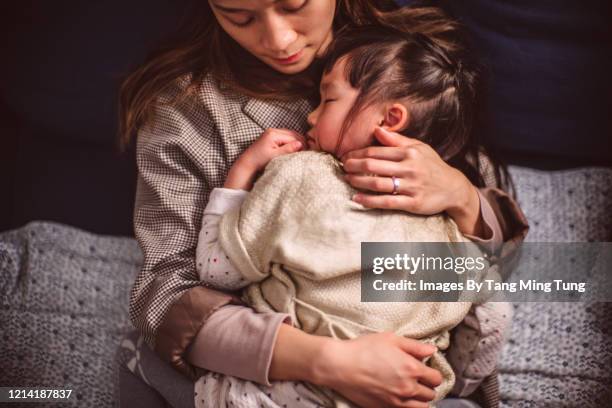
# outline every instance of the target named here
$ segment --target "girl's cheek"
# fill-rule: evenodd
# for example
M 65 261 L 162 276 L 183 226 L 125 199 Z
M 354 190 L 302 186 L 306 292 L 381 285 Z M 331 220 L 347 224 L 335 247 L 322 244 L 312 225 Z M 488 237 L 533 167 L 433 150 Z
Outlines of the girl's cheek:
M 320 143 L 321 149 L 325 151 L 330 152 L 336 147 L 338 130 L 334 122 L 330 123 L 329 121 L 324 121 L 321 126 L 318 133 L 320 139 Z

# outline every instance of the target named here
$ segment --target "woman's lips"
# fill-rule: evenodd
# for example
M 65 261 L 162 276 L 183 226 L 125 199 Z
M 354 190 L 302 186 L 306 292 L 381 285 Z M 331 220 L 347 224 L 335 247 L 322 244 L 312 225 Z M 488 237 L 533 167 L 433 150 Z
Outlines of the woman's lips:
M 303 50 L 302 48 L 301 50 L 290 56 L 286 58 L 274 58 L 274 60 L 281 64 L 286 65 L 295 63 L 302 57 L 304 48 Z

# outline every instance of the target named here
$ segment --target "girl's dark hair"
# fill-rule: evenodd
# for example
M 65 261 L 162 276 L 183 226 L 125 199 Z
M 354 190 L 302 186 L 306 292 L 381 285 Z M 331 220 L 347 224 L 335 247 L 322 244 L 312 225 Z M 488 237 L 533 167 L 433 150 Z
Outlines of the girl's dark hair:
M 328 52 L 324 72 L 329 72 L 339 59 L 346 59 L 345 75 L 352 87 L 361 91 L 344 124 L 343 130 L 347 129 L 352 119 L 368 105 L 389 101 L 397 101 L 405 104 L 409 113 L 408 126 L 399 132 L 427 143 L 447 162 L 460 170 L 477 186 L 485 186 L 481 175 L 478 154 L 481 148 L 475 139 L 473 128 L 481 87 L 479 68 L 466 42 L 465 36 L 458 24 L 436 8 L 425 8 L 417 15 L 403 14 L 401 10 L 393 14 L 393 19 L 388 20 L 386 25 L 348 26 L 339 32 Z

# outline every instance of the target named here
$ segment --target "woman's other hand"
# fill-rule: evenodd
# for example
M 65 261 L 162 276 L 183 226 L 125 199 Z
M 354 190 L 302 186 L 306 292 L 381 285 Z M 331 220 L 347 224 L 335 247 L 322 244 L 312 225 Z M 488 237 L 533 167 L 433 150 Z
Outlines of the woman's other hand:
M 232 166 L 224 183 L 224 187 L 234 189 L 250 190 L 255 180 L 256 176 L 273 158 L 302 150 L 306 143 L 305 138 L 297 132 L 286 129 L 277 129 L 271 128 L 264 131 L 260 137 L 240 156 Z
M 483 227 L 480 215 L 480 203 L 477 190 L 462 172 L 450 166 L 428 145 L 415 139 L 377 127 L 374 133 L 375 137 L 384 146 L 373 146 L 349 152 L 342 157 L 347 182 L 357 189 L 371 191 L 379 194 L 357 193 L 353 199 L 366 207 L 373 208 L 403 210 L 414 214 L 429 215 L 445 212 L 454 219 L 462 233 L 480 236 Z M 392 176 L 399 184 L 393 195 L 394 187 Z
M 404 407 L 427 408 L 436 395 L 433 388 L 441 383 L 442 377 L 438 371 L 425 365 L 421 360 L 435 352 L 436 348 L 418 341 L 401 337 L 389 332 L 366 335 L 352 340 L 332 340 L 315 361 L 313 371 L 313 382 L 333 389 L 360 406 L 367 407 Z

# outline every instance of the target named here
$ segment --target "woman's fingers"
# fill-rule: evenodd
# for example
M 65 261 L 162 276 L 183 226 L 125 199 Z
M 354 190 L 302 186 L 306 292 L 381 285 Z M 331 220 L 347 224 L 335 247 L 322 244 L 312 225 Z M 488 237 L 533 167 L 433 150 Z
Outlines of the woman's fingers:
M 407 170 L 400 163 L 386 160 L 381 160 L 368 158 L 366 159 L 350 159 L 345 162 L 343 167 L 346 173 L 369 174 L 374 174 L 380 176 L 401 176 L 407 173 Z
M 368 158 L 393 161 L 400 161 L 406 159 L 406 150 L 397 147 L 375 146 L 370 146 L 362 149 L 354 150 L 345 154 L 341 159 L 344 164 L 349 159 L 359 159 Z
M 417 340 L 401 336 L 398 336 L 398 344 L 401 349 L 415 358 L 421 360 L 425 358 L 430 356 L 437 351 L 437 347 Z
M 429 408 L 429 402 L 433 401 L 434 398 L 436 398 L 436 392 L 430 388 L 428 388 L 418 383 L 415 387 L 415 391 L 412 392 L 410 396 L 391 397 L 392 406 L 402 407 Z
M 366 175 L 345 174 L 344 178 L 353 187 L 360 190 L 367 190 L 381 193 L 392 194 L 394 190 L 394 183 L 392 177 L 381 177 Z M 411 183 L 405 179 L 401 178 L 397 178 L 398 186 L 395 192 L 399 195 L 414 196 L 416 191 L 416 188 L 410 186 Z
M 387 177 L 379 177 L 359 175 L 346 174 L 345 179 L 349 184 L 358 189 L 374 191 L 384 193 L 391 193 L 394 187 L 392 179 Z M 406 193 L 398 188 L 398 193 L 402 192 L 402 194 L 406 194 Z
M 417 340 L 399 336 L 398 341 L 400 348 L 414 358 L 416 366 L 414 369 L 416 378 L 422 383 L 430 387 L 438 386 L 442 381 L 442 376 L 440 372 L 424 364 L 420 360 L 430 356 L 437 351 L 437 347 L 421 342 Z
M 352 197 L 354 201 L 359 203 L 368 208 L 388 209 L 395 210 L 402 210 L 410 212 L 414 212 L 410 209 L 417 207 L 417 199 L 414 197 L 400 194 L 396 195 L 374 195 L 359 193 Z
M 423 363 L 423 368 L 421 373 L 417 377 L 419 378 L 419 382 L 423 384 L 428 387 L 436 387 L 442 383 L 443 379 L 442 374 L 437 370 L 427 366 Z
M 409 401 L 407 404 L 402 406 L 402 408 L 429 408 L 430 406 L 430 404 L 425 402 L 413 401 Z
M 420 383 L 416 383 L 413 394 L 410 398 L 418 401 L 414 402 L 425 402 L 432 401 L 436 396 L 435 391 L 431 388 Z
M 429 408 L 429 405 L 430 406 L 428 402 L 419 401 L 411 399 L 409 400 L 405 400 L 397 398 L 395 398 L 392 402 L 392 407 L 403 408 Z
M 376 127 L 374 131 L 374 136 L 382 145 L 387 146 L 407 146 L 416 145 L 422 143 L 419 140 L 405 136 L 395 132 L 389 131 L 381 127 Z

